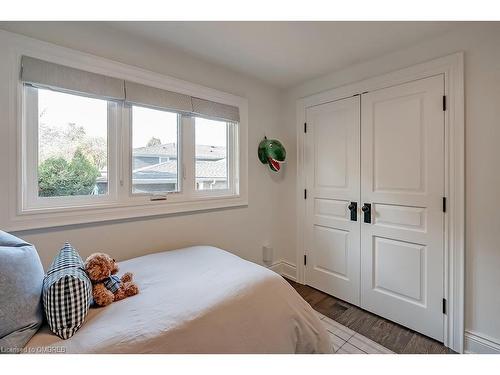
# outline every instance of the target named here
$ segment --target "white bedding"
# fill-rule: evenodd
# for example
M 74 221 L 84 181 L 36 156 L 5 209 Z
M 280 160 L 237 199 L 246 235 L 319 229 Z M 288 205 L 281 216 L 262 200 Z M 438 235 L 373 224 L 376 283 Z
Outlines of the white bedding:
M 214 247 L 199 246 L 148 255 L 120 263 L 120 275 L 127 271 L 134 272 L 134 278 L 140 289 L 140 294 L 112 304 L 108 307 L 91 309 L 82 328 L 70 339 L 62 340 L 50 332 L 46 325 L 31 339 L 26 348 L 30 352 L 103 353 L 331 353 L 331 346 L 328 335 L 313 310 L 282 277 L 269 270 Z

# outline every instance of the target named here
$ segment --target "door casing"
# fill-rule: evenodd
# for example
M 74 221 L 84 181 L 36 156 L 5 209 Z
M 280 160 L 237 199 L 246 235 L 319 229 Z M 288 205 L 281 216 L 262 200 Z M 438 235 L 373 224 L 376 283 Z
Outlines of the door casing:
M 346 98 L 366 92 L 389 87 L 440 74 L 444 74 L 446 103 L 445 120 L 445 192 L 447 203 L 444 228 L 444 295 L 447 301 L 447 312 L 444 318 L 444 345 L 459 353 L 463 353 L 464 343 L 464 243 L 465 202 L 464 198 L 465 180 L 464 146 L 465 142 L 464 125 L 464 58 L 463 51 L 393 72 L 316 94 L 297 100 L 297 185 L 297 257 L 297 281 L 305 285 L 305 267 L 303 261 L 306 251 L 304 238 L 306 206 L 303 191 L 305 186 L 304 153 L 304 128 L 306 108 Z

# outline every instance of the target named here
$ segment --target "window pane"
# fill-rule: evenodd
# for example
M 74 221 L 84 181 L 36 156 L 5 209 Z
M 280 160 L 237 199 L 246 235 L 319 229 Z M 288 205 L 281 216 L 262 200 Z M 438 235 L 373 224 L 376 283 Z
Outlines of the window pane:
M 132 106 L 132 113 L 133 125 L 132 144 L 133 149 L 132 156 L 132 193 L 151 194 L 178 191 L 178 115 L 174 113 L 137 106 Z
M 195 118 L 195 162 L 196 190 L 209 190 L 228 189 L 228 185 L 227 138 L 227 122 L 211 120 L 200 118 Z
M 38 89 L 38 193 L 40 197 L 99 195 L 108 194 L 108 186 L 107 169 L 108 165 L 107 144 L 107 101 L 42 89 Z

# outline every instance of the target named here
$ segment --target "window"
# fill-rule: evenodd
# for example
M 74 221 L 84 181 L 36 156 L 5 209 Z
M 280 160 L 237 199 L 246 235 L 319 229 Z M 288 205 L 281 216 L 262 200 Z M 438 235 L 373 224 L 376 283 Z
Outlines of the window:
M 108 164 L 107 145 L 107 101 L 42 89 L 28 88 L 33 96 L 37 96 L 38 118 L 38 197 L 78 196 L 85 195 L 100 195 L 108 193 L 107 184 L 107 168 Z
M 116 148 L 110 145 L 110 135 L 114 129 L 113 114 L 116 114 L 116 104 L 107 100 L 42 88 L 24 85 L 24 100 L 25 120 L 24 133 L 23 194 L 22 206 L 24 210 L 85 205 L 89 203 L 96 204 L 115 199 L 116 179 L 110 176 L 110 167 L 115 169 L 115 161 L 110 152 Z
M 179 114 L 137 106 L 132 106 L 132 194 L 153 194 L 179 191 L 179 178 L 178 167 L 179 163 L 178 150 L 178 130 Z
M 229 188 L 228 173 L 228 123 L 221 121 L 212 120 L 196 117 L 195 120 L 195 174 L 196 190 L 224 190 Z
M 246 203 L 246 187 L 241 195 L 241 164 L 239 107 L 79 70 L 23 56 L 20 87 L 23 93 L 22 110 L 22 142 L 19 146 L 21 161 L 18 212 L 22 219 L 32 224 L 29 228 L 48 226 L 47 222 L 91 222 L 93 218 L 106 219 L 125 218 L 241 205 Z M 38 220 L 40 213 L 51 221 Z M 175 80 L 175 88 L 183 84 Z M 246 156 L 243 170 L 246 175 Z M 226 97 L 220 92 L 218 97 Z

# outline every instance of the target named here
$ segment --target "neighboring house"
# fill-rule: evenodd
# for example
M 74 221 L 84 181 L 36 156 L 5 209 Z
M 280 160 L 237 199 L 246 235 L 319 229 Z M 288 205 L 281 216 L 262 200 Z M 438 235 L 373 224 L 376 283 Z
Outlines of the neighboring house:
M 176 143 L 168 143 L 159 145 L 137 148 L 133 150 L 132 165 L 133 193 L 155 193 L 173 191 L 177 190 L 177 172 L 178 168 L 177 147 Z M 197 189 L 201 190 L 222 189 L 227 187 L 227 167 L 226 148 L 218 146 L 200 145 L 196 147 L 196 170 L 195 168 Z M 107 178 L 100 178 L 97 183 L 100 191 L 106 190 Z

